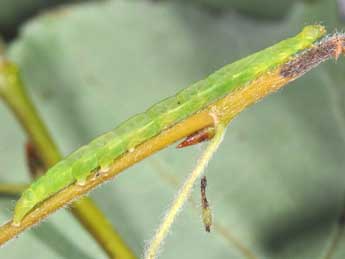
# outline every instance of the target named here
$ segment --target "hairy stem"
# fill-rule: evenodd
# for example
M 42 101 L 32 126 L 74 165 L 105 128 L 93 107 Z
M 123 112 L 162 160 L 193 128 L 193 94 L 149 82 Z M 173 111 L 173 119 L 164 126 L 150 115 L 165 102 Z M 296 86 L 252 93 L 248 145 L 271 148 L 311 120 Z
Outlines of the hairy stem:
M 21 81 L 17 67 L 12 63 L 0 57 L 0 96 L 15 115 L 19 122 L 25 130 L 29 138 L 42 159 L 47 169 L 63 158 L 41 119 L 27 94 Z M 135 257 L 116 231 L 90 198 L 84 198 L 78 202 L 73 204 L 71 208 L 72 213 L 89 232 L 108 255 L 111 258 L 118 258 L 133 259 Z
M 39 206 L 39 210 L 33 210 L 24 218 L 19 227 L 13 226 L 10 221 L 0 227 L 0 245 L 16 236 L 21 232 L 33 225 L 37 223 L 68 203 L 85 194 L 92 189 L 106 181 L 111 179 L 122 171 L 147 157 L 171 144 L 204 128 L 213 125 L 214 120 L 210 113 L 214 114 L 219 120 L 220 123 L 227 123 L 247 106 L 257 101 L 268 94 L 275 91 L 296 77 L 284 77 L 280 75 L 280 69 L 276 69 L 254 81 L 244 88 L 234 92 L 216 102 L 200 112 L 193 115 L 140 145 L 132 152 L 128 152 L 115 161 L 107 173 L 96 174 L 87 179 L 84 186 L 74 184 L 70 186 L 43 202 Z
M 178 214 L 189 197 L 196 181 L 202 174 L 208 163 L 218 148 L 222 140 L 224 135 L 225 129 L 223 125 L 216 125 L 216 133 L 211 142 L 201 156 L 195 168 L 189 175 L 183 184 L 163 219 L 161 224 L 157 230 L 147 249 L 145 253 L 145 259 L 152 259 L 156 258 L 160 248 L 162 244 Z
M 11 221 L 5 224 L 0 227 L 0 245 L 11 239 L 29 227 L 37 223 L 68 203 L 85 194 L 92 189 L 117 175 L 122 171 L 127 168 L 171 144 L 202 129 L 214 125 L 214 115 L 219 121 L 219 123 L 226 125 L 230 121 L 246 107 L 256 102 L 265 96 L 279 89 L 283 86 L 301 76 L 308 71 L 325 60 L 333 57 L 337 58 L 340 53 L 344 51 L 344 41 L 336 35 L 333 37 L 328 37 L 317 46 L 304 51 L 302 55 L 298 55 L 285 64 L 279 66 L 271 71 L 263 74 L 243 87 L 233 91 L 226 96 L 186 119 L 163 131 L 161 133 L 139 145 L 131 152 L 124 153 L 122 156 L 115 160 L 113 164 L 107 172 L 96 172 L 88 178 L 83 186 L 73 184 L 49 198 L 40 204 L 37 210 L 31 211 L 23 220 L 19 226 L 14 226 Z M 0 93 L 2 85 L 0 76 Z

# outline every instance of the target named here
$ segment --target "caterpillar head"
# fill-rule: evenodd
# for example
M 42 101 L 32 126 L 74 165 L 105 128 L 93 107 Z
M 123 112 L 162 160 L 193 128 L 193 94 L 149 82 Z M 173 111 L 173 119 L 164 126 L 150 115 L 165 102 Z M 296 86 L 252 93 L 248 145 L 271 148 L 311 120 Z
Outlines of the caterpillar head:
M 307 25 L 309 26 L 305 26 L 300 34 L 303 38 L 308 39 L 316 39 L 322 37 L 326 32 L 326 30 L 324 26 L 320 25 Z
M 12 224 L 15 226 L 19 226 L 22 220 L 32 209 L 37 203 L 36 200 L 36 196 L 32 190 L 28 189 L 29 190 L 25 191 L 18 201 L 17 201 L 14 212 Z

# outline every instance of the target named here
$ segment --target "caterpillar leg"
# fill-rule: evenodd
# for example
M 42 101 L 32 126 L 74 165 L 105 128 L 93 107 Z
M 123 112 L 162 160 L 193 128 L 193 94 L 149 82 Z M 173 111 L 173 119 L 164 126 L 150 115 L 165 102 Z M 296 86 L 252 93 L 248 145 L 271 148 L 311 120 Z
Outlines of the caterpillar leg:
M 86 179 L 88 178 L 83 178 L 78 180 L 77 179 L 76 184 L 80 186 L 84 186 L 86 183 Z
M 77 172 L 73 172 L 73 176 L 76 181 L 76 184 L 81 186 L 85 185 L 86 181 L 88 177 L 91 173 L 92 172 L 86 171 L 81 171 Z
M 97 178 L 100 174 L 101 173 L 107 172 L 109 170 L 109 168 L 105 168 L 101 169 L 101 167 L 96 167 L 95 169 L 87 171 L 86 170 L 83 172 L 79 172 L 79 174 L 76 174 L 76 173 L 73 175 L 76 181 L 76 184 L 80 186 L 84 186 L 86 183 L 88 177 L 91 176 L 93 180 L 94 179 Z M 107 171 L 105 171 L 106 169 Z
M 146 249 L 144 259 L 152 259 L 156 258 L 158 252 L 174 221 L 184 204 L 188 199 L 189 197 L 195 182 L 202 174 L 208 163 L 219 146 L 222 141 L 225 130 L 225 126 L 219 123 L 216 127 L 214 136 L 204 152 L 201 156 L 196 166 L 192 172 L 191 172 L 178 192 L 178 194 L 175 199 L 166 213 L 164 218 L 156 232 L 153 238 Z
M 68 161 L 70 164 L 71 162 L 72 174 L 73 178 L 77 183 L 79 185 L 85 185 L 86 180 L 92 173 L 93 172 L 99 168 L 99 164 L 97 155 L 99 150 L 93 150 L 92 147 L 88 146 L 84 146 L 79 149 L 69 156 Z

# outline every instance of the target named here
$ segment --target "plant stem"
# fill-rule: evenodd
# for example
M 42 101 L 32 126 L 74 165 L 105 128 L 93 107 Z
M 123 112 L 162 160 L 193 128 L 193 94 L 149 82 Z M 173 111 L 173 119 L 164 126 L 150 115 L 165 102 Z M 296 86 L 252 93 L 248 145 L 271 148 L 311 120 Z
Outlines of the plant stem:
M 169 232 L 178 214 L 181 210 L 183 206 L 190 196 L 190 194 L 196 181 L 202 174 L 208 163 L 218 148 L 222 141 L 225 132 L 225 128 L 221 125 L 216 125 L 216 133 L 215 135 L 201 156 L 195 168 L 188 176 L 179 190 L 178 194 L 167 211 L 160 226 L 158 228 L 145 253 L 144 259 L 152 259 L 156 258 L 159 251 L 165 238 Z
M 62 158 L 61 154 L 52 139 L 48 131 L 33 105 L 24 88 L 17 67 L 12 63 L 7 60 L 0 59 L 0 95 L 15 115 L 19 122 L 25 130 L 29 138 L 42 159 L 47 169 L 52 166 Z M 84 198 L 72 205 L 71 210 L 73 214 L 79 221 L 89 232 L 108 255 L 111 258 L 115 258 L 134 259 L 134 255 L 105 217 L 90 198 Z
M 21 194 L 28 186 L 27 184 L 9 184 L 1 183 L 0 186 L 0 196 L 17 196 Z
M 98 172 L 88 178 L 83 186 L 73 184 L 41 203 L 38 209 L 31 212 L 25 217 L 19 226 L 15 226 L 9 222 L 0 227 L 0 245 L 16 236 L 21 232 L 45 218 L 54 212 L 77 198 L 82 196 L 95 187 L 114 177 L 122 171 L 127 168 L 182 138 L 190 135 L 199 130 L 213 125 L 214 114 L 218 119 L 220 123 L 226 124 L 240 112 L 249 105 L 255 103 L 263 97 L 277 90 L 301 75 L 292 75 L 289 77 L 285 77 L 280 74 L 280 68 L 277 68 L 250 83 L 245 87 L 233 92 L 199 112 L 180 122 L 138 146 L 131 152 L 126 153 L 116 160 L 107 173 Z
M 5 59 L 0 66 L 0 75 L 4 80 L 5 83 L 0 86 L 0 95 L 13 113 L 14 113 L 19 122 L 24 129 L 40 155 L 47 168 L 52 166 L 62 158 L 47 129 L 40 118 L 36 110 L 26 92 L 19 76 L 19 72 L 16 66 Z

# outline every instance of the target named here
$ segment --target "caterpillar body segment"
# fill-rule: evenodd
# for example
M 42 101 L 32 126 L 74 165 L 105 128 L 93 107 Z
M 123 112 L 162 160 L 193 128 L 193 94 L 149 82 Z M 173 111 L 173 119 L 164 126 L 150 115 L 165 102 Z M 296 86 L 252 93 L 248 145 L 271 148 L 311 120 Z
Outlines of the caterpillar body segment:
M 20 224 L 21 219 L 34 207 L 39 203 L 52 195 L 57 192 L 63 189 L 67 186 L 73 183 L 75 179 L 72 174 L 72 168 L 70 163 L 68 159 L 60 161 L 56 164 L 44 175 L 31 184 L 29 188 L 25 190 L 20 198 L 16 204 L 13 220 L 13 224 L 16 225 Z
M 77 184 L 83 184 L 88 176 L 89 176 L 91 172 L 98 168 L 99 164 L 98 160 L 97 159 L 97 154 L 99 151 L 98 149 L 94 150 L 91 146 L 83 146 L 71 155 L 71 157 L 67 159 L 67 161 L 69 160 L 71 164 L 72 170 L 72 175 L 74 179 L 79 183 Z
M 125 151 L 129 150 L 129 149 L 134 147 L 143 142 L 143 139 L 148 139 L 159 133 L 161 129 L 154 118 L 151 118 L 148 113 L 142 113 L 134 116 L 119 126 L 114 131 L 118 136 L 122 136 L 123 141 L 122 144 L 124 147 Z
M 117 138 L 110 141 L 104 146 L 105 150 L 105 152 L 101 158 L 99 160 L 99 166 L 102 168 L 109 167 L 113 160 L 113 158 L 117 157 L 125 152 L 126 152 L 126 147 L 124 144 L 122 139 L 118 137 Z M 114 134 L 114 136 L 120 136 L 115 134 Z
M 16 205 L 13 220 L 13 224 L 19 225 L 24 216 L 39 203 L 75 182 L 82 183 L 94 172 L 109 167 L 118 157 L 175 124 L 197 112 L 236 89 L 244 87 L 250 82 L 280 65 L 289 61 L 294 55 L 310 46 L 325 33 L 324 27 L 318 25 L 307 26 L 296 36 L 282 41 L 270 47 L 224 67 L 208 77 L 182 90 L 175 95 L 164 100 L 154 105 L 145 112 L 134 116 L 111 131 L 93 140 L 89 145 L 83 146 L 49 169 L 46 174 L 41 177 L 25 190 Z

